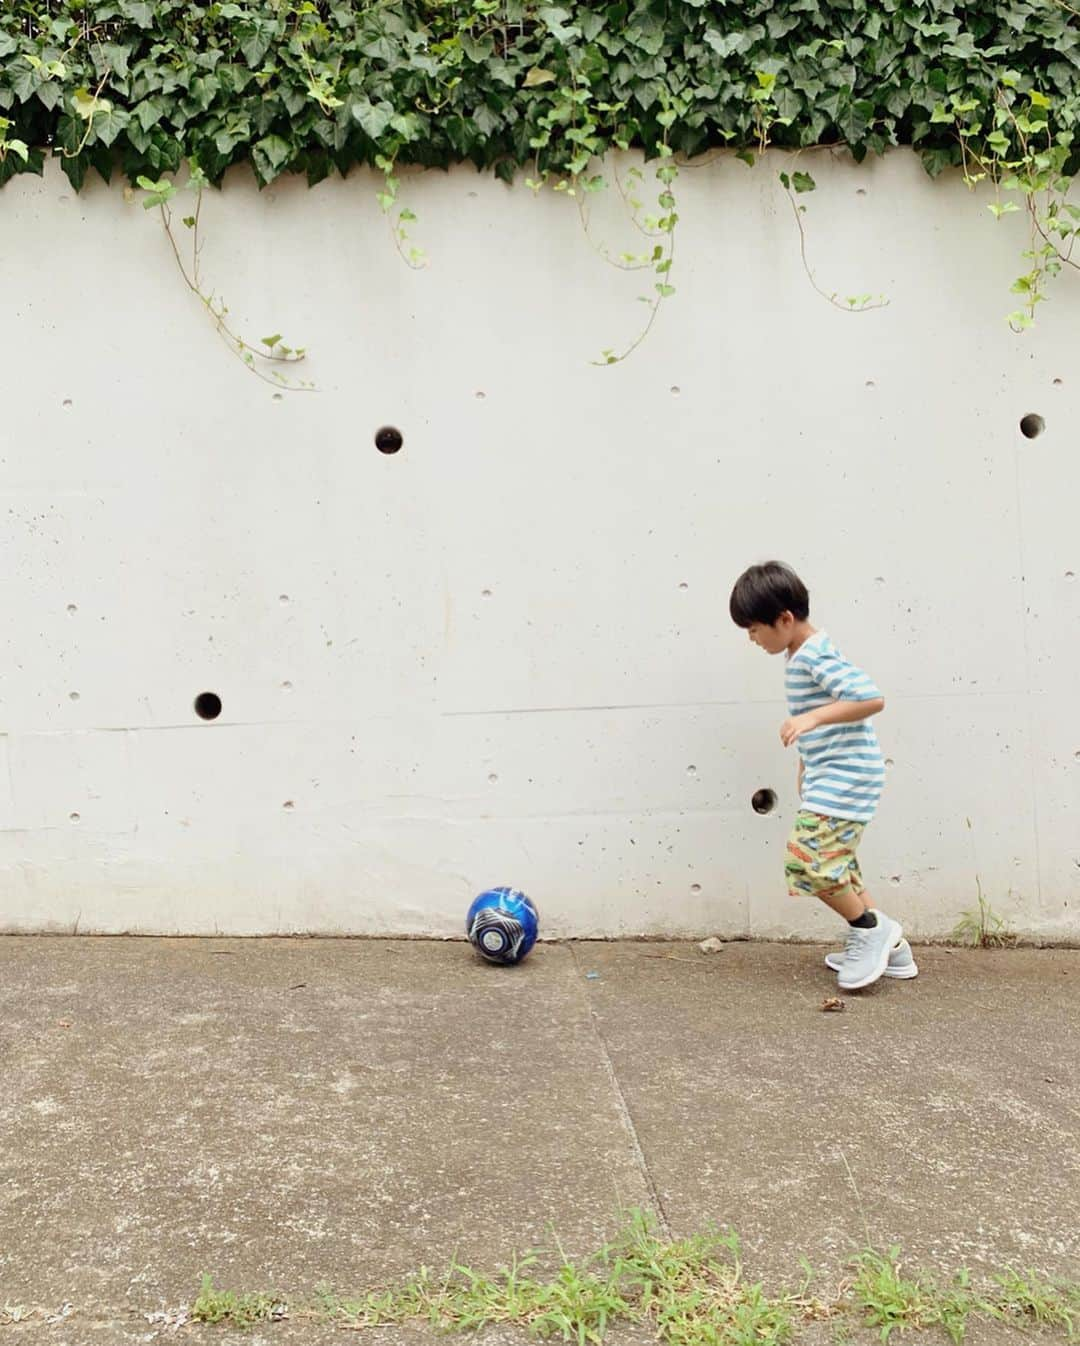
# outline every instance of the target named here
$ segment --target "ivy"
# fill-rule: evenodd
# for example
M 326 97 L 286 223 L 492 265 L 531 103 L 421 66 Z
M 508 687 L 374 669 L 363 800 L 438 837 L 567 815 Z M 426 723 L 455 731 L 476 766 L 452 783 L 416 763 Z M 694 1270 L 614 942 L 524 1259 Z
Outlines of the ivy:
M 822 145 L 844 147 L 858 160 L 898 145 L 912 145 L 932 175 L 959 166 L 970 184 L 992 182 L 997 215 L 1026 208 L 1033 228 L 1014 326 L 1028 325 L 1047 277 L 1071 266 L 1077 218 L 1066 199 L 1078 162 L 1072 139 L 1080 111 L 1080 14 L 1065 0 L 564 0 L 372 0 L 213 0 L 7 0 L 0 15 L 0 186 L 17 173 L 42 173 L 46 155 L 56 156 L 76 191 L 91 173 L 159 184 L 185 166 L 198 182 L 219 186 L 229 168 L 245 163 L 262 186 L 286 174 L 304 174 L 310 184 L 365 164 L 384 174 L 380 197 L 397 246 L 411 266 L 424 262 L 407 229 L 414 217 L 398 201 L 398 170 L 405 164 L 445 168 L 465 161 L 511 182 L 522 169 L 529 184 L 565 191 L 580 203 L 606 183 L 598 169 L 614 150 L 638 149 L 656 166 L 656 213 L 620 185 L 648 242 L 641 255 L 609 261 L 652 270 L 647 328 L 672 292 L 677 174 L 685 161 L 725 148 L 751 163 L 768 144 L 797 152 Z M 784 175 L 806 261 L 802 198 L 814 181 L 802 168 Z M 866 295 L 840 301 L 814 281 L 821 294 L 848 309 L 874 307 Z M 253 349 L 231 337 L 244 358 Z M 187 278 L 208 302 L 189 267 Z
M 745 4 L 675 0 L 540 4 L 517 0 L 398 0 L 368 4 L 275 0 L 8 0 L 0 19 L 0 108 L 10 123 L 9 139 L 45 153 L 63 153 L 72 181 L 90 169 L 107 175 L 117 163 L 132 183 L 194 162 L 215 185 L 232 165 L 246 162 L 263 185 L 290 171 L 318 179 L 378 160 L 443 167 L 463 160 L 510 177 L 524 165 L 535 176 L 581 173 L 581 159 L 629 144 L 656 158 L 665 146 L 684 158 L 721 146 L 750 150 L 761 143 L 762 76 L 770 80 L 771 142 L 778 146 L 845 145 L 857 159 L 902 143 L 916 147 L 931 173 L 964 162 L 954 123 L 940 109 L 970 102 L 988 119 L 1006 75 L 1052 100 L 1054 130 L 1072 130 L 1080 103 L 1080 26 L 1072 9 L 1053 0 L 752 0 Z M 6 173 L 41 170 L 40 155 L 5 159 Z M 591 113 L 586 131 L 577 110 L 585 104 Z

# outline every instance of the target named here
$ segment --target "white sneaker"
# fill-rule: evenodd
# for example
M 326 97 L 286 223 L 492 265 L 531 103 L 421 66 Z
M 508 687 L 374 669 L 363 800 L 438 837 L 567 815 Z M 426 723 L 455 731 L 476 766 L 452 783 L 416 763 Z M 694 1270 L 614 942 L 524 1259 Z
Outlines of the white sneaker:
M 890 952 L 887 966 L 883 975 L 887 978 L 898 979 L 911 979 L 917 977 L 919 971 L 907 939 L 902 939 Z M 825 958 L 825 964 L 831 970 L 838 973 L 843 965 L 844 950 L 828 953 Z
M 838 983 L 841 989 L 852 990 L 861 989 L 879 980 L 887 968 L 891 951 L 904 936 L 900 924 L 879 910 L 873 910 L 875 925 L 868 927 L 850 926 L 842 964 L 838 976 Z

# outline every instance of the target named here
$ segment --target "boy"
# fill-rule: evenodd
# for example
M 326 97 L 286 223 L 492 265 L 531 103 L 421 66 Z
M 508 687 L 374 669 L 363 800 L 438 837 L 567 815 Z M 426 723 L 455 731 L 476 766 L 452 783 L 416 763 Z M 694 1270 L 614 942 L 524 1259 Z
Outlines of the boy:
M 749 568 L 736 582 L 729 603 L 733 621 L 748 632 L 751 641 L 770 654 L 786 654 L 785 686 L 790 715 L 779 728 L 784 746 L 798 745 L 799 756 L 798 780 L 801 805 L 787 848 L 785 870 L 790 894 L 815 896 L 849 922 L 846 950 L 826 957 L 827 966 L 838 972 L 838 986 L 849 991 L 869 986 L 883 975 L 909 979 L 918 973 L 900 924 L 874 907 L 864 888 L 856 852 L 866 825 L 874 816 L 884 780 L 884 762 L 870 718 L 884 709 L 884 698 L 866 674 L 845 660 L 826 634 L 809 624 L 809 591 L 792 569 L 779 561 Z

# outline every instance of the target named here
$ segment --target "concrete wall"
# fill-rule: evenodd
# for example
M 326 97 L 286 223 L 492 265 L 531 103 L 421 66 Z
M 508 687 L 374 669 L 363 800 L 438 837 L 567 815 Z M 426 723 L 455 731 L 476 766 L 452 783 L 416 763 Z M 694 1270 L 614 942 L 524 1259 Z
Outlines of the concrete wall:
M 886 292 L 890 307 L 860 316 L 837 312 L 814 293 L 800 268 L 797 232 L 772 166 L 751 171 L 731 159 L 682 173 L 676 295 L 639 353 L 617 369 L 590 367 L 599 350 L 629 339 L 643 315 L 641 278 L 609 269 L 585 239 L 572 203 L 462 171 L 408 179 L 403 190 L 432 265 L 415 273 L 399 262 L 367 179 L 256 190 L 241 174 L 205 203 L 204 271 L 249 337 L 275 330 L 308 348 L 317 394 L 277 396 L 233 361 L 176 274 L 155 216 L 98 183 L 77 199 L 57 171 L 5 187 L 0 214 L 3 372 L 0 930 L 25 931 L 455 933 L 476 890 L 512 882 L 537 899 L 546 934 L 700 933 L 821 936 L 832 920 L 785 897 L 779 865 L 794 802 L 795 759 L 778 744 L 783 672 L 730 625 L 725 606 L 732 578 L 749 562 L 779 554 L 806 574 L 819 623 L 882 684 L 889 704 L 878 728 L 892 767 L 882 809 L 863 849 L 867 879 L 913 934 L 944 934 L 982 891 L 1021 930 L 1048 938 L 1080 938 L 1080 624 L 1077 290 L 1064 281 L 1032 334 L 1018 339 L 1003 322 L 1024 236 L 1016 220 L 999 223 L 956 180 L 931 183 L 908 153 L 859 167 L 817 156 L 806 218 L 810 262 L 826 290 Z M 636 243 L 612 193 L 598 201 L 593 234 L 617 251 Z M 401 427 L 405 449 L 385 457 L 372 444 L 380 425 Z M 191 707 L 204 690 L 223 698 L 221 718 L 202 723 Z M 781 803 L 767 818 L 751 811 L 751 793 L 769 786 Z M 1025 440 L 1017 424 L 1030 411 L 1045 416 L 1045 434 Z

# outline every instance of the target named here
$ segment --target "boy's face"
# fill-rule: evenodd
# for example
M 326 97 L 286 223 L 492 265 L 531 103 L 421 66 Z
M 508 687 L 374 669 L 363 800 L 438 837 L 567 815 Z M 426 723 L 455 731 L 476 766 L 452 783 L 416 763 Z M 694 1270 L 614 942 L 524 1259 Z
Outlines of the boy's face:
M 787 649 L 792 639 L 794 623 L 794 616 L 789 612 L 784 612 L 774 624 L 752 623 L 748 629 L 749 640 L 771 655 L 776 655 Z

